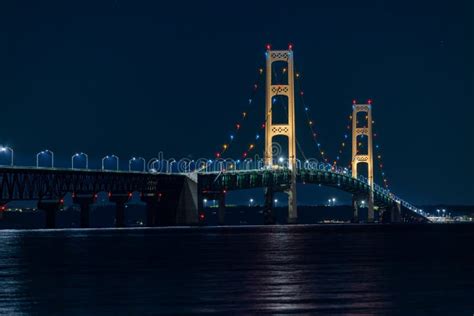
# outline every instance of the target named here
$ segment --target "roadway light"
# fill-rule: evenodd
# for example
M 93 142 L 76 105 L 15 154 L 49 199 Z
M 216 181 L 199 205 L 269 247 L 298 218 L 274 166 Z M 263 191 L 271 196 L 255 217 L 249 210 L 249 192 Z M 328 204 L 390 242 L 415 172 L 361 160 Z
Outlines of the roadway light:
M 208 200 L 207 199 L 203 199 L 204 208 L 205 207 L 206 207 Z
M 102 158 L 102 170 L 105 170 L 105 165 L 104 167 L 105 161 L 106 160 L 111 159 L 115 159 L 116 161 L 116 171 L 120 170 L 119 169 L 119 157 L 113 154 L 112 155 L 108 155 Z
M 71 169 L 74 169 L 74 163 L 75 159 L 80 157 L 83 156 L 85 157 L 85 168 L 88 169 L 88 155 L 85 153 L 81 152 L 79 153 L 75 153 L 71 158 Z
M 36 156 L 36 166 L 38 169 L 39 165 L 39 157 L 48 153 L 51 158 L 51 168 L 54 168 L 54 152 L 48 149 L 45 150 L 41 150 L 43 151 L 37 153 Z
M 129 172 L 131 171 L 131 167 L 132 163 L 138 161 L 142 161 L 143 163 L 142 173 L 143 172 L 145 172 L 146 168 L 146 162 L 145 158 L 141 157 L 132 157 L 129 161 Z
M 275 208 L 276 206 L 277 208 L 278 199 L 274 199 Z
M 254 200 L 255 199 L 251 198 L 249 200 L 249 207 L 253 205 Z
M 0 148 L 0 152 L 3 152 L 1 153 L 8 151 L 10 152 L 10 166 L 13 166 L 14 164 L 14 152 L 12 148 L 7 146 L 1 146 Z

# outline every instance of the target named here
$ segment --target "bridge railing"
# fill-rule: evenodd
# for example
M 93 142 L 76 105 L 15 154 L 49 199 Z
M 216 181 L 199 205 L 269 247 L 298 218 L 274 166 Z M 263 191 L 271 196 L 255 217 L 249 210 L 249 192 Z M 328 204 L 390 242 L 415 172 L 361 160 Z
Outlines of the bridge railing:
M 257 155 L 255 158 L 238 159 L 224 158 L 214 159 L 200 158 L 195 160 L 187 158 L 179 159 L 172 158 L 168 159 L 158 158 L 153 158 L 149 160 L 144 171 L 132 171 L 129 166 L 129 170 L 117 170 L 81 168 L 64 168 L 44 167 L 38 166 L 34 167 L 21 167 L 12 165 L 2 166 L 6 168 L 18 168 L 60 170 L 91 171 L 126 173 L 131 172 L 135 173 L 172 174 L 212 173 L 257 171 L 266 170 L 265 161 Z M 320 161 L 314 158 L 310 158 L 303 161 L 297 159 L 296 164 L 297 168 L 296 172 L 307 171 L 316 171 L 332 173 L 348 177 L 353 177 L 350 169 Z M 382 187 L 374 183 L 374 192 L 386 196 L 410 210 L 426 217 L 426 213 Z M 272 169 L 286 170 L 290 169 L 290 163 L 288 159 L 279 159 Z M 357 179 L 368 186 L 368 179 L 360 174 Z

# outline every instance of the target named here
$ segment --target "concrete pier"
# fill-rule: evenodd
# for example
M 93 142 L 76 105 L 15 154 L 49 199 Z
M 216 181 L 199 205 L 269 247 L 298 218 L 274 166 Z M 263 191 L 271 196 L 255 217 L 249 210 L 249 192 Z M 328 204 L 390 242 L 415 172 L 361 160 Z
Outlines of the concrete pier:
M 129 200 L 131 196 L 130 194 L 114 194 L 109 197 L 109 201 L 115 203 L 116 205 L 115 227 L 124 227 L 125 225 L 125 205 Z
M 91 203 L 92 205 L 95 201 L 95 195 L 73 195 L 73 202 L 74 204 L 78 204 L 80 207 L 80 227 L 83 228 L 88 228 L 90 225 L 90 211 Z
M 45 228 L 55 228 L 56 226 L 56 219 L 57 211 L 59 210 L 61 205 L 63 204 L 61 200 L 59 201 L 54 200 L 50 201 L 48 201 L 42 200 L 44 201 L 39 201 L 37 205 L 39 209 L 45 212 Z

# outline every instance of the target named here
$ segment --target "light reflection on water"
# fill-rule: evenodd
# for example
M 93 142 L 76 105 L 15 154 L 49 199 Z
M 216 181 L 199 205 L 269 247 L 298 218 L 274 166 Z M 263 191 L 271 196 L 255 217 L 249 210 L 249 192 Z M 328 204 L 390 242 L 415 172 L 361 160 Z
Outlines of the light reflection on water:
M 0 231 L 0 314 L 116 314 L 239 313 L 247 314 L 264 313 L 322 313 L 351 315 L 410 314 L 472 314 L 474 291 L 474 254 L 467 250 L 474 236 L 472 227 L 453 227 L 448 229 L 442 226 L 385 228 L 323 227 L 322 226 L 295 226 L 196 228 Z

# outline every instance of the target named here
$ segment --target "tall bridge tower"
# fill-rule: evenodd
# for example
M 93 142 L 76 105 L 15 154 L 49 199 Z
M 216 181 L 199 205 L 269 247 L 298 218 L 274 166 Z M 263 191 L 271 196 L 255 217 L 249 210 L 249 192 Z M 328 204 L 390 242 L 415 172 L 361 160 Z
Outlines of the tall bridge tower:
M 368 177 L 368 183 L 370 187 L 370 190 L 367 203 L 368 209 L 368 222 L 374 222 L 374 200 L 373 191 L 374 187 L 373 172 L 373 143 L 372 139 L 373 135 L 372 130 L 372 107 L 370 99 L 366 104 L 358 104 L 353 100 L 352 125 L 352 178 L 358 178 L 358 163 L 367 164 Z M 363 154 L 359 153 L 358 147 L 359 136 L 367 137 L 367 152 Z M 358 196 L 353 196 L 354 217 L 354 221 L 358 221 Z M 358 121 L 358 113 L 366 113 L 366 119 L 367 123 L 365 125 L 359 126 Z
M 267 45 L 266 58 L 266 89 L 265 150 L 264 155 L 266 168 L 276 168 L 273 162 L 272 146 L 273 142 L 273 137 L 280 135 L 288 137 L 288 166 L 291 171 L 291 184 L 287 191 L 288 195 L 288 222 L 296 222 L 297 218 L 296 189 L 296 146 L 295 123 L 294 81 L 294 58 L 292 49 L 292 45 L 289 45 L 288 50 L 271 50 L 270 45 Z M 288 101 L 287 105 L 288 117 L 286 124 L 274 124 L 272 112 L 273 98 L 279 95 L 283 95 L 287 97 Z M 287 84 L 273 84 L 272 79 L 272 64 L 279 61 L 287 62 L 287 68 L 288 80 Z M 269 199 L 267 191 L 267 201 Z

